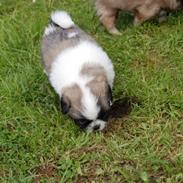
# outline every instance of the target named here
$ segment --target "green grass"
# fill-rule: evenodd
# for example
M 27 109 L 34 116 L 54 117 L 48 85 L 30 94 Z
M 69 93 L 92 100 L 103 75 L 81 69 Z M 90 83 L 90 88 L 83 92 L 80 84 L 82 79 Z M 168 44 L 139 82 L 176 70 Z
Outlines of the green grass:
M 0 0 L 0 7 L 0 182 L 87 182 L 108 182 L 112 183 L 133 182 L 141 182 L 174 183 L 183 182 L 183 30 L 183 13 L 172 14 L 165 23 L 159 25 L 154 21 L 148 22 L 137 28 L 132 27 L 132 18 L 122 14 L 118 22 L 118 27 L 124 34 L 119 37 L 111 37 L 99 23 L 93 5 L 86 0 L 39 0 L 34 4 L 29 0 Z M 107 133 L 87 134 L 79 130 L 67 116 L 61 115 L 56 95 L 43 72 L 40 54 L 40 42 L 42 34 L 50 13 L 53 9 L 63 9 L 68 11 L 72 16 L 75 22 L 84 30 L 92 35 L 105 49 L 113 61 L 116 73 L 115 83 L 113 92 L 115 99 L 125 96 L 136 96 L 140 102 L 140 105 L 135 105 L 131 113 L 124 118 L 116 120 Z

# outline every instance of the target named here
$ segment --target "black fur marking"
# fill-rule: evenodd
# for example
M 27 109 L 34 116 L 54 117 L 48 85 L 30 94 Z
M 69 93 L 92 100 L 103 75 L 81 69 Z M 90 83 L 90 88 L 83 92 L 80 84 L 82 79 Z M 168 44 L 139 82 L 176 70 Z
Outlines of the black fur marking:
M 64 99 L 64 97 L 61 97 L 61 111 L 63 114 L 67 114 L 69 111 L 71 106 L 70 105 L 68 101 L 67 103 Z
M 81 129 L 85 129 L 92 121 L 93 120 L 89 120 L 85 118 L 81 118 L 79 119 L 74 119 L 74 121 Z
M 108 100 L 110 107 L 111 105 L 113 100 L 112 91 L 111 87 L 108 85 Z

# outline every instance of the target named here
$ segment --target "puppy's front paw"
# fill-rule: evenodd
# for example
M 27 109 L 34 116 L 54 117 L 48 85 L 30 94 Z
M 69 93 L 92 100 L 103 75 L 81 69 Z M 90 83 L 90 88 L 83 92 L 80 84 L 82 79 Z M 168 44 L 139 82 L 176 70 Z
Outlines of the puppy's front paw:
M 86 127 L 86 132 L 89 132 L 87 133 L 102 131 L 106 126 L 107 122 L 102 120 L 96 119 L 98 120 L 96 120 L 89 124 L 87 128 Z
M 118 31 L 118 29 L 114 27 L 115 28 L 110 29 L 109 32 L 110 34 L 120 36 L 118 35 L 122 35 L 122 33 Z
M 168 19 L 167 18 L 168 13 L 166 11 L 162 10 L 161 12 L 160 10 L 158 21 L 160 23 L 164 22 Z

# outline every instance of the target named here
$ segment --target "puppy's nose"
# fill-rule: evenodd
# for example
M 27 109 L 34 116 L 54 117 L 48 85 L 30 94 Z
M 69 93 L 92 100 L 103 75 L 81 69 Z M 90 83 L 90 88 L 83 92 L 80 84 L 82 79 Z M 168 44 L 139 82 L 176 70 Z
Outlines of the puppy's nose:
M 100 127 L 100 125 L 95 125 L 93 128 L 94 131 L 97 131 Z

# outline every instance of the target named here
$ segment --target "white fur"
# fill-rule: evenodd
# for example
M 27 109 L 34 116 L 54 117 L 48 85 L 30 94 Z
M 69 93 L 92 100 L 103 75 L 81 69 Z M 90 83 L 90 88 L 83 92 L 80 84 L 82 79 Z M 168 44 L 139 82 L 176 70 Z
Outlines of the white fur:
M 56 92 L 60 95 L 63 87 L 68 86 L 76 82 L 77 83 L 81 83 L 81 82 L 84 78 L 80 74 L 81 69 L 84 64 L 89 63 L 98 64 L 103 67 L 106 72 L 107 77 L 109 85 L 112 87 L 113 86 L 114 74 L 113 66 L 111 61 L 107 55 L 102 49 L 102 48 L 97 45 L 94 43 L 87 41 L 83 41 L 78 45 L 74 47 L 70 48 L 67 49 L 60 54 L 58 56 L 54 62 L 51 69 L 50 77 L 50 81 L 53 87 L 55 88 Z M 88 79 L 86 78 L 85 78 L 86 81 Z
M 61 27 L 65 29 L 72 28 L 70 27 L 74 26 L 74 22 L 72 20 L 70 16 L 67 12 L 63 11 L 54 11 L 56 12 L 52 12 L 51 16 L 51 20 L 55 23 Z
M 87 85 L 82 86 L 80 85 L 83 95 L 82 98 L 82 105 L 83 109 L 82 113 L 87 119 L 94 120 L 96 119 L 100 110 L 100 107 L 97 105 L 98 99 L 93 95 L 88 87 L 85 86 Z
M 56 27 L 51 25 L 50 23 L 45 29 L 44 34 L 44 36 L 47 36 L 48 35 L 56 30 Z
M 96 120 L 91 123 L 89 125 L 86 130 L 88 133 L 89 131 L 89 133 L 94 131 L 94 127 L 98 125 L 100 126 L 98 130 L 96 131 L 102 131 L 105 127 L 107 123 L 106 121 L 100 120 Z
M 114 74 L 113 66 L 111 61 L 105 52 L 96 44 L 92 42 L 87 41 L 83 41 L 78 45 L 74 47 L 66 49 L 66 50 L 59 54 L 59 55 L 54 62 L 51 69 L 50 77 L 49 77 L 51 84 L 55 90 L 59 95 L 61 98 L 62 92 L 62 88 L 65 87 L 69 86 L 75 83 L 77 83 L 80 87 L 82 91 L 83 95 L 82 99 L 83 111 L 83 115 L 87 118 L 92 120 L 96 120 L 98 113 L 100 109 L 97 104 L 98 99 L 94 96 L 86 85 L 91 79 L 92 81 L 92 77 L 88 77 L 81 75 L 80 71 L 81 71 L 83 65 L 87 63 L 98 64 L 103 67 L 106 72 L 107 77 L 109 85 L 112 87 L 113 86 Z

